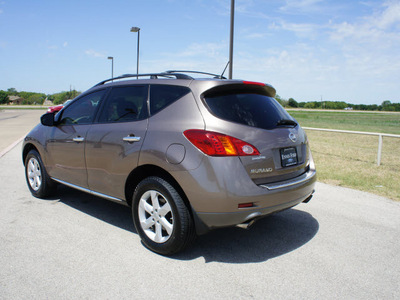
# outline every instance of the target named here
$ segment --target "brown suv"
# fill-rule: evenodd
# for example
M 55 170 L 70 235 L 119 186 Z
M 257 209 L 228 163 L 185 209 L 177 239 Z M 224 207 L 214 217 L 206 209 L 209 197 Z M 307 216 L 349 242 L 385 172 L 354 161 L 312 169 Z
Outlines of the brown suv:
M 311 198 L 316 180 L 316 172 L 306 135 L 300 126 L 276 101 L 274 88 L 266 84 L 239 80 L 228 80 L 220 76 L 205 73 L 181 71 L 168 71 L 163 73 L 138 75 L 126 75 L 101 82 L 69 103 L 57 114 L 46 114 L 41 117 L 41 123 L 28 134 L 23 144 L 23 158 L 28 186 L 32 194 L 37 197 L 46 197 L 55 190 L 57 182 L 86 192 L 131 206 L 136 229 L 144 244 L 153 251 L 167 255 L 180 251 L 192 242 L 197 234 L 202 234 L 214 228 L 249 223 L 263 216 L 292 207 Z M 211 78 L 193 79 L 189 73 L 211 75 Z M 133 77 L 142 78 L 137 80 L 127 79 Z

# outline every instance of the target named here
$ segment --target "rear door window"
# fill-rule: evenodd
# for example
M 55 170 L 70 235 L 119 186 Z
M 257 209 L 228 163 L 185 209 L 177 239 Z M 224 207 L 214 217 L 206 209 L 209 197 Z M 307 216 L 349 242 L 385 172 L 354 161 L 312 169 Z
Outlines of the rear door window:
M 190 89 L 187 87 L 182 86 L 166 85 L 151 85 L 150 90 L 150 114 L 153 115 L 160 111 L 182 97 L 189 93 Z
M 148 117 L 147 100 L 148 88 L 147 84 L 142 86 L 135 86 L 113 87 L 102 109 L 99 119 L 99 123 L 131 122 L 144 119 Z
M 294 120 L 274 98 L 261 93 L 257 93 L 247 90 L 236 90 L 234 91 L 226 90 L 222 92 L 205 94 L 203 98 L 206 105 L 210 112 L 217 117 L 224 120 L 259 128 L 266 129 L 273 129 L 279 126 L 281 120 Z

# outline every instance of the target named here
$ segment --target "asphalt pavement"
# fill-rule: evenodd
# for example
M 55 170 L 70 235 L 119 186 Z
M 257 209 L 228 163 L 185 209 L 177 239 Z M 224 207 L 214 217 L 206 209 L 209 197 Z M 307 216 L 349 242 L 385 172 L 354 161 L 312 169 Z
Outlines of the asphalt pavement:
M 0 157 L 1 157 L 16 145 L 34 126 L 40 122 L 40 116 L 46 112 L 46 109 L 3 109 L 0 105 Z
M 400 203 L 374 195 L 349 189 L 317 183 L 315 197 L 308 203 L 258 221 L 248 230 L 237 228 L 220 229 L 198 238 L 195 244 L 188 250 L 172 257 L 165 257 L 152 253 L 142 245 L 132 223 L 130 208 L 65 187 L 60 187 L 56 196 L 46 201 L 32 197 L 26 185 L 21 157 L 21 142 L 0 158 L 0 299 L 239 299 L 400 299 Z

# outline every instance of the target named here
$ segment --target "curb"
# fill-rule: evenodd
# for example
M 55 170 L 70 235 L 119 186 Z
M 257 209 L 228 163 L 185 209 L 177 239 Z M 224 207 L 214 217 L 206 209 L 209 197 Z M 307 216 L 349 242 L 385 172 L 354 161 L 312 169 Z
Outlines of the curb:
M 10 151 L 18 144 L 22 141 L 23 141 L 26 135 L 23 136 L 9 146 L 4 150 L 0 152 L 0 158 L 1 158 Z

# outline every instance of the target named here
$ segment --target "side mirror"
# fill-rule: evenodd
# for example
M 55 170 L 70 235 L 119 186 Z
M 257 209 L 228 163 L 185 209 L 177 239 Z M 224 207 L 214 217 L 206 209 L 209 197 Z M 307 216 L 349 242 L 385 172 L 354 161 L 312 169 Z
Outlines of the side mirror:
M 55 114 L 53 113 L 47 113 L 41 116 L 41 124 L 45 126 L 54 126 L 55 124 L 54 118 Z

